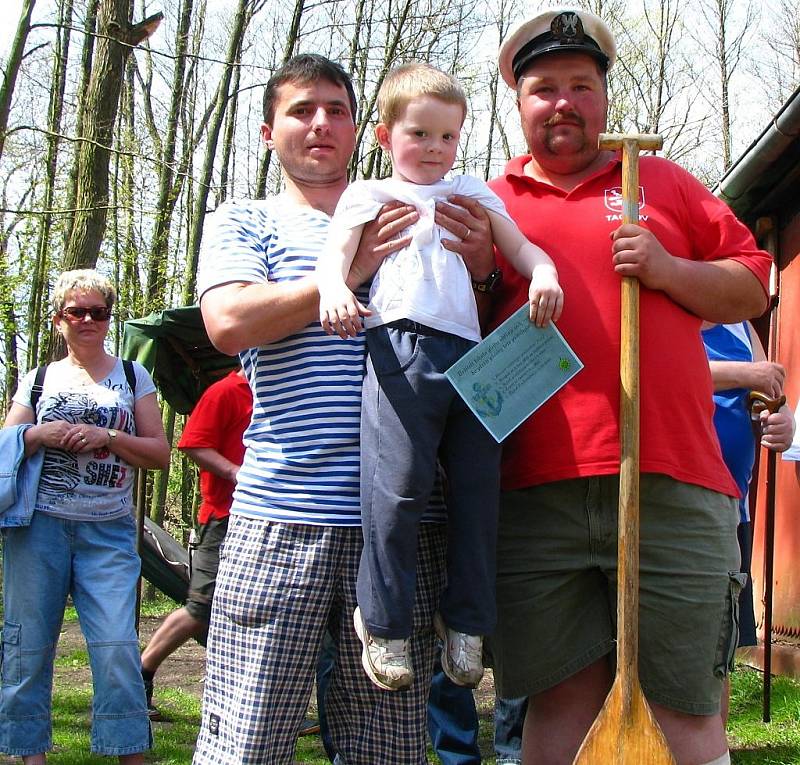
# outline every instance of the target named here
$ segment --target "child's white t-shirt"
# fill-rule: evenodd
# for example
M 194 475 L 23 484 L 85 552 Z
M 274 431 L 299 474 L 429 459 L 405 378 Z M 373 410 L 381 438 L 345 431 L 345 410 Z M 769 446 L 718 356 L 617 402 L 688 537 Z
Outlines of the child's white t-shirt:
M 481 340 L 476 304 L 469 273 L 460 255 L 441 246 L 441 238 L 452 239 L 457 238 L 434 222 L 435 204 L 455 194 L 466 196 L 476 200 L 486 208 L 511 220 L 502 201 L 480 179 L 462 175 L 430 185 L 420 185 L 393 179 L 356 181 L 348 187 L 340 199 L 331 224 L 331 231 L 354 228 L 374 219 L 380 209 L 385 203 L 395 200 L 415 206 L 419 213 L 419 220 L 401 235 L 412 234 L 412 241 L 408 246 L 386 258 L 381 265 L 372 283 L 369 307 L 373 314 L 364 320 L 367 327 L 375 327 L 400 319 L 407 319 L 475 341 Z

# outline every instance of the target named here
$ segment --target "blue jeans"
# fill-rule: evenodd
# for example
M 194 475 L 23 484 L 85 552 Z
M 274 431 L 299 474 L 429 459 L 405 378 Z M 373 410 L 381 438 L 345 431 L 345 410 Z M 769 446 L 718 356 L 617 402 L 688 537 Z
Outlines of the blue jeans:
M 440 659 L 440 651 L 437 650 L 433 676 L 427 704 L 428 728 L 433 748 L 443 765 L 481 765 L 481 755 L 478 743 L 478 720 L 473 693 L 471 689 L 454 684 L 443 672 Z
M 138 642 L 135 630 L 135 594 L 141 563 L 135 549 L 135 524 L 130 515 L 111 521 L 70 521 L 35 512 L 30 526 L 4 530 L 4 587 L 5 619 L 2 636 L 2 686 L 0 690 L 0 751 L 19 756 L 42 753 L 51 749 L 51 700 L 54 657 L 68 594 L 72 596 L 87 645 L 93 680 L 91 751 L 106 755 L 134 754 L 149 749 L 152 741 L 140 665 Z
M 494 743 L 497 765 L 519 765 L 522 761 L 521 755 L 523 726 L 528 704 L 528 697 L 504 698 L 496 695 L 494 713 Z

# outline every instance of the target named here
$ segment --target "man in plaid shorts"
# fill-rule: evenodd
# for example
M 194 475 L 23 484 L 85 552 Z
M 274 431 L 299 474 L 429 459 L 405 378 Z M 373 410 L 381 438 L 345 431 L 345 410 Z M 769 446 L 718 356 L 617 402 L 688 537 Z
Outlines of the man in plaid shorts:
M 406 693 L 383 691 L 374 686 L 361 667 L 361 646 L 354 630 L 355 586 L 362 545 L 359 493 L 359 422 L 364 353 L 363 335 L 346 342 L 325 334 L 318 323 L 318 295 L 314 273 L 317 258 L 322 256 L 330 218 L 347 183 L 347 169 L 355 144 L 355 98 L 349 77 L 339 66 L 320 56 L 301 54 L 273 74 L 265 90 L 262 138 L 281 163 L 286 190 L 270 198 L 222 205 L 208 221 L 204 237 L 198 290 L 205 324 L 215 345 L 225 353 L 238 353 L 254 395 L 253 419 L 244 436 L 246 453 L 237 484 L 212 607 L 202 722 L 194 760 L 196 764 L 292 763 L 296 739 L 312 689 L 315 664 L 326 628 L 337 642 L 337 658 L 327 696 L 327 718 L 338 763 L 349 765 L 425 763 L 425 709 L 433 664 L 434 636 L 432 622 L 444 576 L 445 528 L 434 511 L 419 536 L 416 599 L 409 653 L 417 680 Z M 366 300 L 363 283 L 370 279 L 382 258 L 409 242 L 398 234 L 417 218 L 414 208 L 389 204 L 367 230 L 347 281 Z M 466 242 L 449 243 L 468 263 L 491 247 L 485 226 Z M 436 219 L 449 230 L 462 230 L 472 211 L 443 204 Z

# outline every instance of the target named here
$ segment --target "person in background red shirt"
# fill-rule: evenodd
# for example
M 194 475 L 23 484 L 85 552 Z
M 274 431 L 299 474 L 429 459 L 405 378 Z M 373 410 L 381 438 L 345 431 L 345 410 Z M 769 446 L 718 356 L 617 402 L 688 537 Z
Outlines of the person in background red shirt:
M 243 434 L 250 422 L 252 411 L 252 394 L 241 367 L 209 387 L 200 398 L 186 424 L 178 446 L 199 468 L 201 503 L 198 511 L 199 541 L 193 556 L 187 604 L 169 615 L 153 636 L 141 656 L 142 670 L 150 716 L 155 717 L 158 713 L 152 702 L 155 673 L 163 661 L 190 638 L 195 638 L 204 645 L 209 625 L 211 605 L 216 583 L 220 547 L 227 531 L 229 512 L 236 483 L 236 476 L 244 457 Z

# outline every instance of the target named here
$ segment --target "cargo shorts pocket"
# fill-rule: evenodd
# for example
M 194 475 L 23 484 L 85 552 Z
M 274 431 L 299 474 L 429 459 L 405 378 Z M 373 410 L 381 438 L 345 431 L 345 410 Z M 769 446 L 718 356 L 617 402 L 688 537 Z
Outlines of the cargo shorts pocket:
M 0 676 L 3 686 L 9 686 L 18 685 L 21 680 L 21 660 L 20 637 L 21 625 L 5 622 L 0 639 Z
M 739 622 L 739 596 L 747 581 L 747 574 L 740 572 L 729 572 L 729 580 L 715 660 L 714 672 L 717 677 L 722 678 L 733 669 L 735 652 L 738 644 Z

